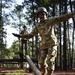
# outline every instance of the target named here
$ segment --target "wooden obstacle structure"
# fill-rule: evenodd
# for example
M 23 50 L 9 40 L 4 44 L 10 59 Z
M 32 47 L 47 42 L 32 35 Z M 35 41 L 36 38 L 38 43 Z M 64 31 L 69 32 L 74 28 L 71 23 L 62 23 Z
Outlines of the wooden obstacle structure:
M 35 66 L 35 64 L 34 64 L 35 62 L 38 62 L 35 60 L 30 58 L 28 55 L 25 56 L 27 58 L 22 60 L 21 59 L 0 59 L 0 62 L 1 64 L 20 64 L 20 62 L 28 62 L 29 65 L 30 65 L 30 67 L 33 72 L 35 75 L 41 75 L 41 72 L 39 71 L 38 68 Z M 34 63 L 33 62 L 34 62 Z

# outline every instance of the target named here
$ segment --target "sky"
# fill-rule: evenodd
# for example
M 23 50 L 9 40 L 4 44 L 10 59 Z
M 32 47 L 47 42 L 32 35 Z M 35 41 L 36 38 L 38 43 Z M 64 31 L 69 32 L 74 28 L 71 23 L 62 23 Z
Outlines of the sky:
M 17 5 L 18 4 L 21 4 L 24 0 L 16 0 Z
M 11 47 L 12 43 L 16 40 L 17 40 L 19 39 L 11 34 L 14 33 L 18 33 L 18 31 L 16 29 L 9 26 L 5 26 L 7 27 L 5 28 L 7 32 L 7 48 Z M 16 0 L 17 5 L 18 4 L 21 4 L 24 0 Z
M 7 33 L 7 48 L 9 48 L 15 40 L 17 40 L 19 39 L 11 34 L 14 33 L 18 33 L 16 30 L 16 29 L 9 27 L 11 26 L 6 26 L 7 31 L 6 29 Z

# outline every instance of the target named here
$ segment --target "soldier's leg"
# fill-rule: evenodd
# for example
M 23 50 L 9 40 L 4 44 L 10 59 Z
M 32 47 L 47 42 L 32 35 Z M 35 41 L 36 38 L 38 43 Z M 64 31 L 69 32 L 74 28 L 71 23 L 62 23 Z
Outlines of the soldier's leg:
M 23 41 L 21 41 L 21 45 L 20 49 L 21 47 L 20 52 L 20 57 L 21 61 L 23 58 Z M 22 69 L 23 67 L 23 63 L 22 61 L 20 66 Z
M 46 58 L 48 50 L 49 49 L 45 49 L 40 51 L 40 56 L 39 63 L 41 67 L 40 68 L 41 72 L 42 70 L 42 75 L 46 75 L 47 73 L 46 62 Z
M 53 46 L 53 47 L 48 49 L 48 54 L 47 59 L 48 69 L 47 67 L 48 71 L 48 75 L 53 75 L 53 73 L 55 69 L 55 59 L 57 55 L 57 46 Z
M 28 54 L 27 49 L 27 41 L 25 41 L 25 55 L 27 55 Z

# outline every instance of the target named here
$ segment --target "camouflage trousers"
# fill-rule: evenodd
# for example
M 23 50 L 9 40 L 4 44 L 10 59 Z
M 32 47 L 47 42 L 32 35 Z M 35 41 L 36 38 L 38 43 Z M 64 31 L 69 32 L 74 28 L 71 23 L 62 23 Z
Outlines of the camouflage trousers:
M 40 56 L 39 63 L 41 67 L 41 69 L 45 69 L 46 68 L 51 71 L 54 71 L 55 69 L 55 59 L 57 55 L 57 46 L 52 46 L 52 47 L 45 49 L 40 50 Z

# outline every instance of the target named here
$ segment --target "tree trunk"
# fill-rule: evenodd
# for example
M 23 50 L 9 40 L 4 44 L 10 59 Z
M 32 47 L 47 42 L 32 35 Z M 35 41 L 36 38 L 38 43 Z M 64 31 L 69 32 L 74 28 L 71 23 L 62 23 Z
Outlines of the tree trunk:
M 64 26 L 63 37 L 63 70 L 67 70 L 67 59 L 66 52 L 67 48 L 66 41 L 66 21 L 62 23 L 64 24 L 63 28 Z M 64 12 L 64 14 L 66 14 L 67 8 L 67 0 L 66 0 L 62 3 L 65 3 Z
M 74 35 L 75 31 L 74 33 L 75 27 L 75 22 L 74 18 L 72 18 L 73 22 L 73 26 L 74 24 L 73 28 L 72 39 L 72 49 L 71 60 L 71 68 L 72 70 L 73 61 L 73 57 L 74 53 L 73 55 L 74 51 Z M 69 0 L 71 1 L 69 2 L 70 4 L 70 8 L 72 13 L 72 6 L 71 2 L 73 1 Z

